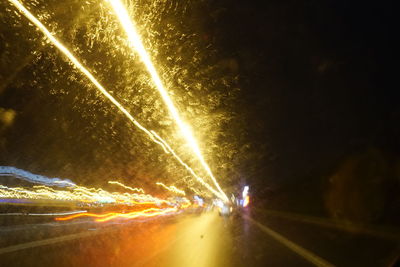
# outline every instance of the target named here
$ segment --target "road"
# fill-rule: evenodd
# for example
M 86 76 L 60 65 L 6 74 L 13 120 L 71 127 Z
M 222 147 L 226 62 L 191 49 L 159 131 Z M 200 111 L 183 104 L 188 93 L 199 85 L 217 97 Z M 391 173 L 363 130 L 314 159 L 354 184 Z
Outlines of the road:
M 241 216 L 220 217 L 217 212 L 198 214 L 187 214 L 126 223 L 111 223 L 103 224 L 93 223 L 87 220 L 80 220 L 60 223 L 51 221 L 9 225 L 0 229 L 2 249 L 0 247 L 1 266 L 177 266 L 192 266 L 196 267 L 207 266 L 390 266 L 399 251 L 399 242 L 397 237 L 383 236 L 373 236 L 369 233 L 351 233 L 320 224 L 307 223 L 259 211 Z

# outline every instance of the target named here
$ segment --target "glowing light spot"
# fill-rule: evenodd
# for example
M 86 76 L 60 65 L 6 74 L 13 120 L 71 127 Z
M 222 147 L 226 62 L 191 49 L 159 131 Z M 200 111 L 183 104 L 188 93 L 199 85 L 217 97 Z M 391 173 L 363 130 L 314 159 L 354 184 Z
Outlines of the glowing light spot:
M 244 199 L 243 203 L 243 207 L 247 207 L 249 205 L 250 201 L 250 197 L 247 195 Z

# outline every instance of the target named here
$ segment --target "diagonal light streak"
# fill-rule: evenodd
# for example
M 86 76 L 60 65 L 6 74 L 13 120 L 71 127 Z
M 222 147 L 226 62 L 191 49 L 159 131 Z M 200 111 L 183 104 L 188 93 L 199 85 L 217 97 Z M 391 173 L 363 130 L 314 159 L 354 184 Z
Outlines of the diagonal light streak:
M 162 147 L 166 152 L 166 149 L 162 143 L 156 140 L 152 134 L 143 126 L 118 102 L 97 80 L 80 62 L 60 41 L 56 39 L 44 25 L 31 13 L 17 0 L 9 0 L 16 8 L 38 28 L 51 42 L 55 46 L 70 60 L 74 67 L 80 71 L 94 84 L 97 89 L 119 109 L 134 125 L 146 133 L 151 139 Z
M 220 193 L 227 202 L 228 198 L 221 188 L 204 158 L 196 141 L 187 124 L 185 124 L 181 118 L 177 109 L 173 103 L 156 70 L 151 60 L 149 55 L 144 47 L 140 37 L 133 22 L 130 18 L 126 9 L 120 0 L 108 0 L 110 3 L 119 21 L 126 33 L 131 46 L 136 50 L 147 69 L 156 87 L 168 109 L 172 117 L 177 124 L 183 136 L 197 157 L 203 167 L 211 178 Z
M 222 199 L 224 199 L 224 195 L 218 192 L 207 183 L 193 171 L 193 169 L 188 166 L 172 149 L 169 145 L 168 143 L 167 143 L 153 131 L 151 131 L 155 137 L 156 138 L 161 142 L 162 142 L 168 151 L 177 159 L 179 163 L 183 166 L 191 173 L 193 177 L 195 177 L 198 182 L 204 186 L 215 195 Z
M 152 131 L 148 130 L 143 126 L 109 93 L 91 73 L 80 62 L 56 37 L 55 38 L 51 32 L 27 9 L 25 7 L 20 1 L 16 0 L 9 0 L 21 13 L 43 33 L 49 41 L 65 55 L 73 65 L 77 69 L 83 73 L 93 84 L 96 88 L 99 91 L 127 117 L 134 125 L 144 132 L 154 142 L 161 146 L 166 153 L 171 153 L 178 161 L 181 164 L 203 185 L 208 189 L 215 195 L 220 198 L 224 198 L 227 196 L 216 191 L 207 183 L 200 177 L 186 164 L 182 160 L 172 149 L 167 143 Z

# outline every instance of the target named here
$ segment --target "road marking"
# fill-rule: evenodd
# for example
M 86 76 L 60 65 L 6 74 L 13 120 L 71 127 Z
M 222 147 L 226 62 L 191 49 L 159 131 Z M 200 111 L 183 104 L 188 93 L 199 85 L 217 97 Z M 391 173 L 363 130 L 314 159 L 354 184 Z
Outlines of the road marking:
M 59 237 L 52 238 L 41 240 L 25 243 L 2 248 L 0 248 L 0 255 L 6 253 L 14 252 L 19 250 L 31 248 L 41 246 L 48 245 L 56 243 L 68 241 L 85 237 L 101 233 L 100 232 L 94 232 L 90 231 L 92 232 L 86 232 L 74 234 L 66 235 Z
M 320 257 L 289 240 L 266 226 L 245 215 L 243 215 L 244 218 L 252 223 L 262 230 L 264 232 L 270 236 L 284 245 L 300 256 L 304 258 L 316 266 L 323 267 L 334 267 L 334 265 L 328 262 Z
M 35 241 L 14 245 L 2 248 L 0 248 L 0 255 L 7 253 L 14 252 L 20 250 L 32 248 L 47 245 L 78 239 L 96 235 L 101 234 L 105 234 L 111 232 L 116 231 L 122 227 L 129 227 L 133 224 L 130 223 L 135 223 L 151 221 L 152 220 L 147 220 L 143 221 L 137 221 L 125 224 L 118 227 L 111 227 L 115 224 L 110 224 L 106 227 L 97 229 L 97 231 L 87 231 L 74 234 L 71 234 L 58 237 L 51 238 Z M 165 217 L 167 223 L 169 219 L 175 218 L 173 217 L 169 218 Z
M 400 232 L 396 229 L 388 229 L 362 225 L 351 222 L 330 220 L 329 219 L 310 216 L 292 213 L 263 209 L 256 209 L 258 212 L 294 221 L 299 221 L 297 222 L 312 224 L 327 228 L 331 228 L 356 234 L 363 234 L 377 237 L 385 239 L 399 241 L 400 239 Z

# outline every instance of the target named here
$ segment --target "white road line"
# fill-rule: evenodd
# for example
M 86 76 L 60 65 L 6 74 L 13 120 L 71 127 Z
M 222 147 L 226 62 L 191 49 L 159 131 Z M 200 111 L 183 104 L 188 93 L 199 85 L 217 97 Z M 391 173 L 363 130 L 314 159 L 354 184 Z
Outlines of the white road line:
M 244 218 L 252 223 L 259 228 L 264 232 L 287 247 L 300 256 L 304 258 L 316 266 L 323 267 L 334 267 L 334 265 L 328 262 L 320 257 L 305 249 L 284 237 L 266 226 L 265 226 L 251 218 L 245 215 L 243 215 Z
M 93 235 L 99 234 L 100 230 L 99 232 L 95 232 L 89 231 L 91 232 L 86 232 L 74 234 L 66 235 L 59 237 L 52 238 L 41 240 L 25 243 L 11 246 L 2 248 L 0 248 L 0 255 L 3 254 L 17 251 L 25 249 L 32 248 L 40 246 L 48 245 L 56 243 L 63 242 L 67 241 L 81 238 L 86 237 Z
M 274 210 L 262 209 L 257 209 L 258 212 L 273 216 L 298 222 L 317 225 L 322 227 L 336 229 L 341 231 L 345 231 L 354 234 L 363 234 L 377 237 L 385 239 L 399 241 L 400 239 L 400 231 L 397 229 L 391 228 L 384 226 L 383 227 L 367 225 L 360 225 L 356 223 L 347 221 L 329 220 L 331 219 L 309 216 L 300 214 L 284 212 Z
M 97 229 L 97 231 L 88 231 L 72 234 L 51 238 L 19 244 L 6 247 L 0 249 L 0 255 L 25 249 L 33 248 L 46 245 L 49 245 L 62 242 L 78 239 L 96 235 L 100 234 L 104 234 L 115 231 L 116 231 L 120 228 L 111 226 L 114 224 L 110 224 L 105 228 Z M 131 223 L 143 222 L 152 220 L 146 220 L 144 221 L 136 221 L 129 223 L 121 225 L 122 226 L 131 226 Z

